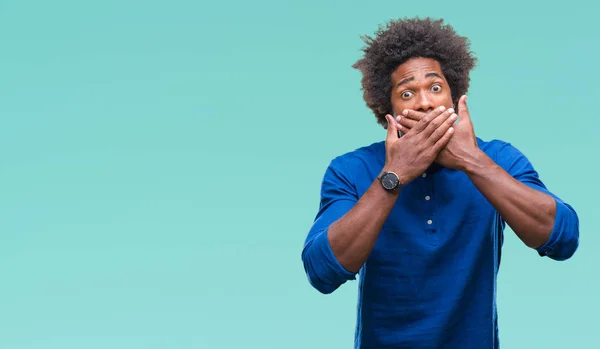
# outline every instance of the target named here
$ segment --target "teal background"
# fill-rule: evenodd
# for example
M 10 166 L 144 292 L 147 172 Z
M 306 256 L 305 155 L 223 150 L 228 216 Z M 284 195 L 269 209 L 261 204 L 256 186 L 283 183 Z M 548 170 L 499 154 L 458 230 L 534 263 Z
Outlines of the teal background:
M 512 0 L 486 4 L 478 2 L 316 1 L 97 1 L 0 1 L 0 349 L 106 348 L 352 348 L 358 282 L 347 283 L 332 295 L 322 295 L 308 285 L 300 258 L 303 242 L 318 206 L 320 180 L 332 157 L 386 137 L 361 98 L 359 73 L 350 67 L 360 56 L 361 34 L 372 34 L 379 24 L 393 18 L 415 15 L 441 17 L 470 39 L 480 63 L 472 75 L 469 104 L 477 135 L 484 139 L 499 138 L 512 143 L 527 155 L 549 187 L 578 210 L 581 227 L 581 245 L 573 259 L 562 263 L 539 257 L 508 230 L 499 278 L 499 322 L 502 348 L 596 348 L 600 339 L 598 324 L 600 283 L 597 258 L 600 241 L 596 221 L 598 217 L 597 152 L 600 147 L 598 101 L 600 77 L 597 64 L 599 52 L 598 1 L 530 2 Z

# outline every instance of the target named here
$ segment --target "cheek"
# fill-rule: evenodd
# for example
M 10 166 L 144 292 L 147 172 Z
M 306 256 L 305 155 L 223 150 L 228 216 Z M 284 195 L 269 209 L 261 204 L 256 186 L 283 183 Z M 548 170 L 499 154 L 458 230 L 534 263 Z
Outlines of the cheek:
M 453 103 L 451 94 L 449 92 L 448 94 L 444 94 L 444 95 L 441 101 L 440 105 L 444 105 L 446 108 L 450 108 L 453 107 Z
M 446 100 L 447 98 L 448 103 L 452 104 L 453 103 L 452 100 L 452 96 L 451 92 L 448 92 L 444 95 L 446 95 Z
M 392 100 L 392 106 L 393 110 L 392 110 L 396 115 L 400 114 L 403 110 L 408 109 L 413 109 L 412 104 L 410 101 L 400 100 Z
M 454 107 L 454 104 L 451 98 L 448 98 L 445 106 L 448 108 L 450 108 Z

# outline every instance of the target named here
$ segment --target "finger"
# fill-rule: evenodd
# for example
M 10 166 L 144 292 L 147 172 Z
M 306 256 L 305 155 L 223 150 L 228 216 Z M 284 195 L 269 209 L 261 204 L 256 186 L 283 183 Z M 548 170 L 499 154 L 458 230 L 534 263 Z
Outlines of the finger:
M 437 154 L 447 145 L 451 138 L 454 133 L 454 129 L 455 128 L 451 127 L 444 132 L 443 136 L 436 141 L 432 148 L 432 149 L 436 155 Z
M 459 99 L 458 106 L 458 113 L 462 121 L 464 119 L 470 120 L 470 117 L 468 109 L 466 102 L 467 101 L 467 97 L 468 96 L 464 95 Z
M 441 125 L 435 130 L 429 138 L 428 142 L 432 145 L 436 144 L 439 139 L 443 138 L 446 133 L 453 125 L 458 117 L 457 113 L 452 113 L 447 119 L 443 121 Z
M 400 131 L 402 129 L 399 122 L 401 118 L 399 115 L 394 118 L 392 114 L 392 120 L 393 118 L 396 123 L 396 125 Z
M 399 123 L 402 128 L 400 129 L 403 130 L 409 130 L 415 127 L 418 122 L 418 121 L 413 120 L 408 118 L 409 117 L 404 117 L 399 119 Z
M 424 136 L 428 138 L 441 126 L 450 118 L 454 115 L 455 115 L 454 110 L 453 108 L 449 108 L 435 118 L 427 125 L 426 129 L 422 132 Z
M 398 131 L 397 124 L 393 117 L 387 113 L 386 118 L 388 124 L 387 129 L 387 136 L 386 141 L 390 141 L 397 140 L 399 135 L 398 136 Z
M 398 138 L 401 138 L 404 134 L 404 132 L 402 131 L 406 131 L 406 129 L 402 129 L 404 128 L 399 124 L 400 116 L 396 116 L 395 118 L 392 114 L 392 119 L 396 122 L 396 126 L 398 130 L 397 135 L 398 133 Z
M 420 121 L 426 114 L 425 112 L 421 112 L 413 110 L 407 109 L 405 110 L 404 110 L 402 114 L 407 118 L 412 119 L 410 120 Z
M 424 131 L 430 122 L 440 115 L 446 110 L 444 106 L 441 106 L 429 112 L 422 118 L 420 120 L 415 126 L 412 130 L 416 133 L 420 133 Z

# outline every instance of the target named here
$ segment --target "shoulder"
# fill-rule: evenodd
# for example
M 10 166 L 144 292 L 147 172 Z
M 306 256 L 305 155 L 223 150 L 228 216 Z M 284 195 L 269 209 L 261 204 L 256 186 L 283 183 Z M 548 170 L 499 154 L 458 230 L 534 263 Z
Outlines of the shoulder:
M 330 165 L 339 168 L 355 169 L 356 167 L 365 166 L 371 166 L 385 159 L 385 142 L 381 141 L 357 148 L 337 156 L 332 159 Z
M 509 142 L 498 139 L 494 139 L 489 141 L 485 141 L 478 138 L 478 142 L 479 148 L 485 152 L 491 159 L 508 172 L 511 173 L 517 170 L 523 170 L 524 166 L 528 168 L 532 166 L 526 156 L 519 149 Z
M 498 139 L 494 139 L 487 141 L 477 138 L 479 148 L 483 150 L 487 155 L 494 159 L 499 157 L 516 156 L 521 156 L 523 155 L 514 145 L 509 142 L 502 140 Z
M 482 138 L 477 138 L 479 148 L 484 151 L 487 155 L 491 157 L 495 157 L 499 153 L 506 150 L 506 148 L 511 146 L 511 143 L 498 139 L 486 140 L 480 139 Z
M 385 142 L 381 141 L 357 148 L 337 156 L 332 159 L 329 164 L 326 175 L 333 175 L 336 177 L 341 177 L 355 184 L 364 180 L 369 181 L 373 171 L 376 171 L 384 165 L 385 159 Z

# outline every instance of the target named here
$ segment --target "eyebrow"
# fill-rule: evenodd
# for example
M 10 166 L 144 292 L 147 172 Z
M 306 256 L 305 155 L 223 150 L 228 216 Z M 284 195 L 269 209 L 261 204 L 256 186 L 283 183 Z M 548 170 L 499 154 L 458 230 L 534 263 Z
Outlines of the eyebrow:
M 397 83 L 396 87 L 398 87 L 409 82 L 414 80 L 414 77 L 408 77 L 410 78 L 406 78 Z M 442 77 L 438 74 L 434 72 L 433 72 L 426 74 L 425 78 L 436 77 L 442 79 Z

